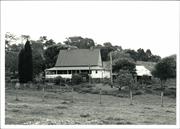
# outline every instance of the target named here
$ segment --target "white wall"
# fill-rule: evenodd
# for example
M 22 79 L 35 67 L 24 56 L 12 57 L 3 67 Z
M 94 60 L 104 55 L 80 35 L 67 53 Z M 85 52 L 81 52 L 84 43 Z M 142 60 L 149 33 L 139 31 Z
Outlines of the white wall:
M 94 78 L 110 78 L 110 71 L 99 70 L 98 69 L 96 74 L 96 70 L 92 70 L 92 72 L 91 77 Z
M 96 74 L 96 70 L 92 70 L 92 72 L 91 77 L 94 78 L 110 78 L 110 71 L 99 70 L 98 69 Z M 46 74 L 46 78 L 54 78 L 60 76 L 63 78 L 72 78 L 72 74 L 57 74 L 49 75 L 51 74 Z
M 57 78 L 55 77 L 61 76 L 63 78 L 72 78 L 72 74 L 54 74 L 52 75 L 46 75 L 46 78 Z

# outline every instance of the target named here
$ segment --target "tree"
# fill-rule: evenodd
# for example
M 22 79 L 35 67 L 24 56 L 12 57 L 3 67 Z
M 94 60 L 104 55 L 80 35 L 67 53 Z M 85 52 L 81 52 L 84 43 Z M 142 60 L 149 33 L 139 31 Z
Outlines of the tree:
M 151 50 L 149 49 L 147 49 L 146 51 L 146 55 L 149 59 L 152 55 Z
M 67 40 L 63 42 L 67 45 L 75 46 L 81 49 L 88 49 L 95 46 L 94 40 L 90 38 L 83 38 L 80 36 L 73 36 L 75 37 L 71 37 L 67 38 Z
M 129 54 L 132 59 L 134 59 L 134 61 L 137 61 L 138 59 L 138 54 L 135 50 L 127 49 L 124 51 Z
M 135 63 L 133 59 L 129 56 L 130 55 L 124 52 L 114 52 L 112 53 L 113 63 L 113 72 L 114 72 L 118 73 L 120 69 L 121 70 L 126 70 L 130 71 L 130 73 L 134 76 L 136 73 L 135 67 Z
M 5 35 L 5 50 L 9 50 L 10 47 L 12 42 L 17 41 L 19 39 L 16 37 L 17 36 L 9 32 L 8 31 Z
M 55 44 L 50 46 L 44 51 L 45 62 L 46 68 L 49 68 L 54 67 L 55 64 L 59 53 L 60 51 L 61 50 L 69 48 L 64 45 L 60 44 Z
M 119 89 L 123 86 L 128 86 L 129 88 L 130 102 L 131 106 L 132 104 L 132 90 L 133 84 L 134 82 L 133 77 L 129 70 L 121 70 L 123 69 L 119 70 L 118 77 L 117 78 L 117 82 L 120 86 Z
M 144 53 L 144 49 L 140 48 L 137 50 L 138 56 L 138 60 L 141 61 L 148 61 L 148 58 L 145 52 Z
M 39 41 L 31 41 L 32 45 L 32 52 L 33 66 L 33 77 L 35 77 L 41 73 L 45 70 L 45 60 L 43 47 L 43 43 Z
M 19 56 L 19 62 L 18 67 L 19 75 L 19 79 L 20 83 L 27 83 L 28 81 L 32 81 L 33 75 L 32 77 L 33 73 L 33 69 L 32 58 L 32 52 L 29 40 L 27 40 L 25 45 L 23 49 L 20 51 Z
M 14 78 L 16 75 L 17 70 L 18 72 L 18 52 L 9 51 L 5 51 L 5 66 L 7 76 L 9 73 L 13 73 Z
M 163 96 L 165 87 L 164 84 L 167 79 L 172 78 L 176 78 L 176 55 L 174 55 L 164 58 L 158 62 L 155 66 L 155 68 L 152 72 L 152 76 L 153 75 L 158 78 L 160 79 L 161 87 L 161 106 L 163 106 Z
M 149 59 L 149 61 L 155 62 L 159 62 L 161 59 L 161 57 L 157 55 L 152 55 Z
M 46 40 L 44 44 L 43 44 L 45 48 L 46 46 L 46 48 L 52 45 L 56 44 L 53 39 L 49 39 L 51 40 Z

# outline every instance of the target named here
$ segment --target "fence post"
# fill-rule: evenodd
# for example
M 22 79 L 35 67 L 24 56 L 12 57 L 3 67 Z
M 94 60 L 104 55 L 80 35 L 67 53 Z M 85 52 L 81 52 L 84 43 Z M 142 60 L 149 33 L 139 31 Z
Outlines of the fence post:
M 73 92 L 74 90 L 72 86 L 72 103 L 74 103 Z
M 101 104 L 102 102 L 101 101 L 101 97 L 102 91 L 100 87 L 99 95 L 99 99 L 100 99 L 99 103 Z

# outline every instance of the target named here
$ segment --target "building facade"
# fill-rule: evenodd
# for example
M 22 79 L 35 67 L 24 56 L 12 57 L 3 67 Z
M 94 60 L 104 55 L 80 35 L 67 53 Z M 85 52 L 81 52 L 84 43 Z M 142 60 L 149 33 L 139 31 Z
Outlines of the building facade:
M 64 78 L 68 78 L 71 79 L 73 74 L 87 74 L 92 78 L 102 79 L 103 78 L 110 78 L 110 69 L 106 66 L 103 65 L 108 63 L 103 63 L 101 57 L 100 49 L 68 49 L 66 50 L 60 50 L 56 63 L 54 67 L 49 69 L 46 69 L 46 72 L 45 77 L 48 78 L 54 78 L 60 76 Z

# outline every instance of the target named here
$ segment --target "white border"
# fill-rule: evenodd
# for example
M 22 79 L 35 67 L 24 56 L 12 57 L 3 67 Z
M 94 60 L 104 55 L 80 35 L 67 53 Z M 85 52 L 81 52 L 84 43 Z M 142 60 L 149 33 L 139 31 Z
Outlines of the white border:
M 180 50 L 177 54 L 177 81 L 176 85 L 177 89 L 176 102 L 176 125 L 5 125 L 5 75 L 5 50 L 4 52 L 5 46 L 5 38 L 4 40 L 5 33 L 3 33 L 5 29 L 3 25 L 5 24 L 5 20 L 4 22 L 1 18 L 1 38 L 0 55 L 1 59 L 0 63 L 1 79 L 0 77 L 1 87 L 1 128 L 5 129 L 10 128 L 20 129 L 25 128 L 34 128 L 32 129 L 39 128 L 47 129 L 51 128 L 58 129 L 56 128 L 67 129 L 81 129 L 79 128 L 92 129 L 94 128 L 99 129 L 118 129 L 122 128 L 127 129 L 133 128 L 138 129 L 145 129 L 145 128 L 149 129 L 153 128 L 164 129 L 180 129 L 179 114 L 180 116 L 179 107 L 180 109 L 179 102 L 180 102 L 179 99 L 180 90 L 179 85 L 180 87 L 179 78 L 179 64 L 180 58 L 179 54 Z M 1 17 L 3 16 L 3 12 L 1 10 Z M 179 23 L 180 21 L 180 14 L 179 16 Z M 178 43 L 178 48 L 180 49 L 180 47 Z M 178 2 L 180 6 L 180 2 L 178 0 Z M 180 7 L 179 5 L 179 9 L 180 11 Z M 180 31 L 180 27 L 179 25 L 179 29 Z M 180 35 L 178 36 L 180 37 Z M 180 38 L 179 39 L 180 42 Z

